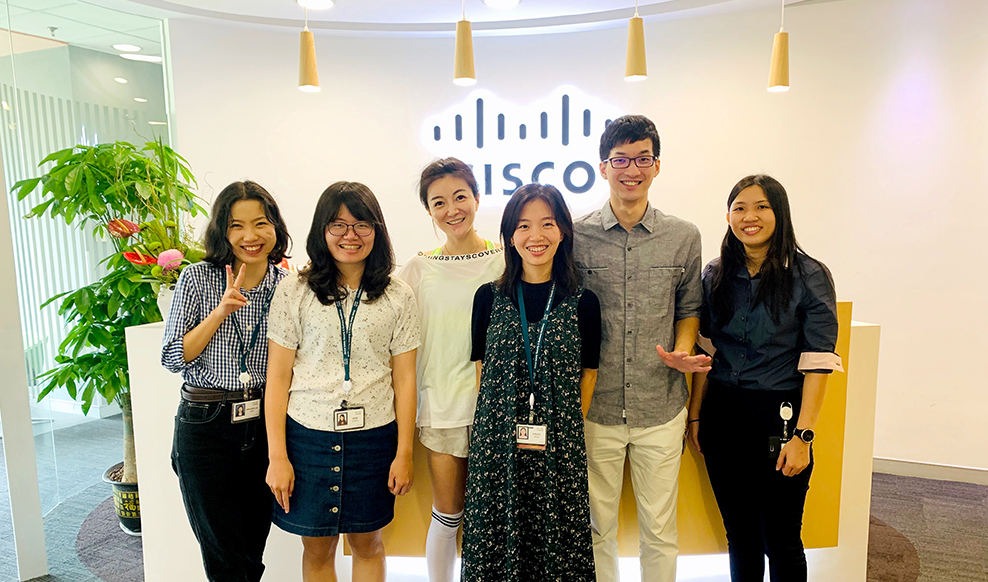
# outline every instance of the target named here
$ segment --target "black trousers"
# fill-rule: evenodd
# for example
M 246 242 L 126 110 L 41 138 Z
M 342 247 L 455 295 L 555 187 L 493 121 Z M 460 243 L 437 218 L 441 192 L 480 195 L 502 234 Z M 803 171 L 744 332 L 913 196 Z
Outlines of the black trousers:
M 178 476 L 183 499 L 190 523 L 201 548 L 203 562 L 208 580 L 212 582 L 258 582 L 264 570 L 262 556 L 271 524 L 272 496 L 265 482 L 268 458 L 264 417 L 236 424 L 231 423 L 231 409 L 236 403 L 223 402 L 209 403 L 189 402 L 182 400 L 176 416 L 171 465 Z
M 763 582 L 766 555 L 768 555 L 771 582 L 807 582 L 806 560 L 801 538 L 802 515 L 813 463 L 796 476 L 788 477 L 775 470 L 776 459 L 769 458 L 768 440 L 770 436 L 782 436 L 783 424 L 779 411 L 782 401 L 793 405 L 793 415 L 788 424 L 789 438 L 799 416 L 801 389 L 786 391 L 749 390 L 724 386 L 711 382 L 702 404 L 698 437 L 713 490 L 723 518 L 728 540 L 732 582 Z

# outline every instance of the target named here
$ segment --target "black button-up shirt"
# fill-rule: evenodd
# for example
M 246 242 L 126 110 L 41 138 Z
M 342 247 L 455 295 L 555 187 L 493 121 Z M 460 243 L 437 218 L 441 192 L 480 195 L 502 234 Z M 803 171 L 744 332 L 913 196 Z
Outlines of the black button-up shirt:
M 709 380 L 746 389 L 785 390 L 802 387 L 802 372 L 826 373 L 842 369 L 840 359 L 834 352 L 838 333 L 836 298 L 831 275 L 826 266 L 801 254 L 796 255 L 801 269 L 796 270 L 792 299 L 777 325 L 764 304 L 753 305 L 760 277 L 751 277 L 745 267 L 730 276 L 729 282 L 733 287 L 734 308 L 732 317 L 725 325 L 715 326 L 711 306 L 714 266 L 720 259 L 712 260 L 703 271 L 703 300 L 700 335 L 710 340 L 715 350 Z

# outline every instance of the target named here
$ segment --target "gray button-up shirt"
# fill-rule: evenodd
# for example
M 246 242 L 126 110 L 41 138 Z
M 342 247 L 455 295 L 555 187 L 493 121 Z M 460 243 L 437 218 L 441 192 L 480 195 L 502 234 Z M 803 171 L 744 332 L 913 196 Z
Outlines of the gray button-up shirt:
M 641 428 L 666 424 L 682 411 L 689 397 L 684 374 L 665 365 L 657 355 L 656 344 L 670 351 L 675 344 L 675 321 L 699 316 L 702 299 L 701 274 L 701 238 L 697 226 L 676 217 L 666 215 L 649 205 L 641 221 L 628 232 L 619 223 L 607 201 L 602 208 L 575 221 L 574 251 L 577 265 L 583 275 L 584 285 L 599 297 L 602 317 L 602 342 L 597 382 L 587 419 L 599 424 L 613 425 L 627 423 L 630 427 Z

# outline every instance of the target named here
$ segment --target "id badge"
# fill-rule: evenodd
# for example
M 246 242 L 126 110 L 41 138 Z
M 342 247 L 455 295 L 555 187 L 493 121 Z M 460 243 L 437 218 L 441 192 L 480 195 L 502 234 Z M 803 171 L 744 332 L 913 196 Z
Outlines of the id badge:
M 240 423 L 259 418 L 261 409 L 261 399 L 254 399 L 232 403 L 231 418 L 231 423 Z
M 345 431 L 361 429 L 364 427 L 364 408 L 359 407 L 355 408 L 347 408 L 334 410 L 333 415 L 333 423 L 334 431 Z
M 547 429 L 546 425 L 517 424 L 516 427 L 516 439 L 517 447 L 523 449 L 546 450 L 546 441 Z

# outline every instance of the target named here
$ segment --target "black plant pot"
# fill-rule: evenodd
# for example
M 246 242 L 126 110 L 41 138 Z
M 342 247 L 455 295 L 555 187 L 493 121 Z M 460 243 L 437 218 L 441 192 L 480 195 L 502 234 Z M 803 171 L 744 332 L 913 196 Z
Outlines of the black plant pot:
M 121 529 L 128 535 L 141 536 L 140 507 L 138 489 L 138 483 L 121 483 L 111 479 L 110 475 L 123 467 L 123 461 L 107 469 L 103 476 L 103 481 L 112 485 L 115 511 L 119 521 Z

